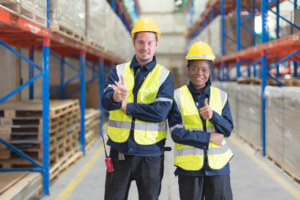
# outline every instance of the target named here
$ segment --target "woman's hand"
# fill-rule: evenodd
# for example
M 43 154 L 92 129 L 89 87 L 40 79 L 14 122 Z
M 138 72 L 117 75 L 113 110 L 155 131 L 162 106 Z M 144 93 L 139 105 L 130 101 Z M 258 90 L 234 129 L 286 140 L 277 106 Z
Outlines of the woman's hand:
M 215 133 L 211 133 L 210 137 L 210 141 L 217 145 L 222 146 L 222 142 L 224 138 L 224 135 L 223 134 L 214 132 Z
M 208 100 L 206 97 L 204 104 L 205 102 L 205 106 L 201 108 L 200 109 L 200 115 L 201 115 L 203 119 L 208 120 L 212 118 L 213 118 L 214 114 L 214 113 L 210 107 L 209 106 L 207 102 Z

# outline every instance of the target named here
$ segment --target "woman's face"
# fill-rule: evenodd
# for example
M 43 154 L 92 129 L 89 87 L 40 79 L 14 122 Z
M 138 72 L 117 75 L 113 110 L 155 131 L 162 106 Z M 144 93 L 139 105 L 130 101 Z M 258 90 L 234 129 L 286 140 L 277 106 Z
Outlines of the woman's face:
M 189 77 L 192 83 L 196 88 L 197 89 L 204 88 L 206 85 L 206 83 L 209 79 L 211 71 L 209 65 L 206 61 L 202 60 L 196 60 L 192 62 L 192 64 L 188 67 Z

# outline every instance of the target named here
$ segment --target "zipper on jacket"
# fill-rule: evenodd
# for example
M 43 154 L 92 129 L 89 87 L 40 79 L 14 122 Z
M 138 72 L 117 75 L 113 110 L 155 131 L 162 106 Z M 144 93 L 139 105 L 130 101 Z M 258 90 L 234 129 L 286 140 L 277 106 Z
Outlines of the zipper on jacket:
M 132 119 L 131 129 L 133 132 L 134 134 L 135 123 L 135 119 L 133 116 Z M 133 93 L 134 97 L 134 103 L 137 103 L 137 93 Z
M 200 108 L 197 107 L 197 104 L 196 106 L 198 111 L 200 119 L 201 119 L 203 128 L 203 131 L 207 132 L 206 121 L 207 120 L 204 120 L 200 113 Z M 204 151 L 204 160 L 207 156 L 207 149 L 203 149 Z M 202 95 L 201 93 L 200 96 Z

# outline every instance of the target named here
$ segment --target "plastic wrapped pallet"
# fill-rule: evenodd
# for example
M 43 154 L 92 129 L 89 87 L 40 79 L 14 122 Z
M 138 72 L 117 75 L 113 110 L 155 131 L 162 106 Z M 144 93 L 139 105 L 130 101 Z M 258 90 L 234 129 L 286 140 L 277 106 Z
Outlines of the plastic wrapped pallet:
M 207 43 L 207 44 L 211 44 L 211 32 L 209 27 L 205 28 L 204 30 L 202 30 L 201 34 L 197 37 L 195 38 L 197 38 L 196 41 L 197 42 L 201 41 Z
M 106 21 L 105 34 L 105 39 L 106 37 L 105 44 L 105 51 L 109 52 L 107 53 L 112 53 L 114 52 L 115 44 L 114 35 L 116 31 L 115 24 L 115 13 L 112 11 L 111 7 L 107 4 L 106 3 L 105 10 Z
M 276 162 L 279 166 L 283 167 L 283 159 L 284 145 L 283 147 L 284 139 L 284 129 L 283 131 L 284 123 L 283 119 L 284 107 L 284 88 L 275 86 L 267 86 L 265 90 L 266 100 L 266 154 Z
M 86 16 L 85 9 L 85 0 L 51 0 L 50 3 L 50 23 L 51 23 L 50 27 L 52 31 L 59 31 L 76 38 L 81 37 L 80 40 L 85 37 L 85 14 Z
M 213 81 L 211 85 L 225 91 L 227 93 L 228 97 L 228 101 L 229 101 L 232 118 L 233 120 L 234 128 L 237 132 L 238 126 L 237 118 L 238 104 L 238 100 L 237 96 L 239 91 L 239 85 L 235 82 L 226 82 L 222 83 L 221 81 Z
M 248 114 L 249 116 L 248 107 L 249 107 L 248 102 L 248 85 L 242 84 L 240 84 L 239 87 L 240 90 L 238 92 L 238 112 L 237 116 L 238 120 L 238 135 L 239 135 L 244 139 L 247 141 L 249 141 L 248 126 Z
M 86 23 L 87 39 L 91 44 L 92 42 L 92 46 L 102 48 L 104 47 L 106 38 L 105 37 L 105 9 L 105 4 L 109 4 L 104 0 L 87 0 L 86 3 L 86 10 L 87 16 Z
M 231 113 L 233 121 L 234 127 L 234 128 L 237 132 L 238 129 L 237 116 L 238 107 L 237 100 L 238 84 L 235 82 L 225 82 L 223 83 L 223 87 L 224 91 L 228 94 L 228 99 L 230 106 Z
M 284 120 L 283 118 L 284 124 L 284 169 L 294 177 L 300 180 L 300 153 L 299 155 L 300 149 L 300 114 L 299 116 L 300 110 L 300 87 L 285 87 L 284 90 Z
M 133 55 L 134 55 L 134 50 L 132 46 L 132 42 L 130 33 L 128 31 L 119 17 L 116 17 L 116 26 L 117 30 L 115 35 L 116 39 L 116 46 L 115 51 L 122 59 L 127 60 L 131 60 Z
M 46 22 L 46 17 L 47 19 L 46 13 L 47 9 L 46 8 L 46 0 L 22 0 L 20 1 L 21 5 L 21 14 L 26 17 L 35 22 L 46 27 L 47 23 Z
M 299 27 L 300 27 L 300 9 L 298 9 L 294 11 L 294 24 Z M 293 27 L 293 34 L 298 33 L 300 32 L 300 30 L 297 28 Z
M 221 81 L 212 81 L 212 86 L 216 87 L 220 89 L 223 89 L 220 87 L 222 87 L 221 83 L 222 85 Z
M 262 148 L 262 144 L 261 123 L 261 86 L 255 85 L 248 85 L 247 89 L 248 93 L 248 99 L 247 97 L 248 105 L 248 136 L 250 144 L 256 149 L 260 149 Z

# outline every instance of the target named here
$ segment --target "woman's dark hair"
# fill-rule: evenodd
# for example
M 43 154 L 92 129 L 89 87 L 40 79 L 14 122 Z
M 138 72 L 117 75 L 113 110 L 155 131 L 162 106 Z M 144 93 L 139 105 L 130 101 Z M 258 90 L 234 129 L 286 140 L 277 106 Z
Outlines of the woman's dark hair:
M 206 61 L 209 66 L 210 70 L 212 71 L 213 70 L 212 66 L 213 68 L 213 61 L 211 60 L 204 60 L 202 61 Z M 188 60 L 187 67 L 190 67 L 195 60 Z M 207 83 L 209 85 L 211 85 L 211 80 L 209 76 L 209 79 Z
M 210 70 L 212 70 L 213 62 L 210 60 L 204 60 L 202 61 L 206 61 L 209 66 Z M 197 61 L 195 60 L 188 60 L 187 67 L 190 67 L 194 61 Z

